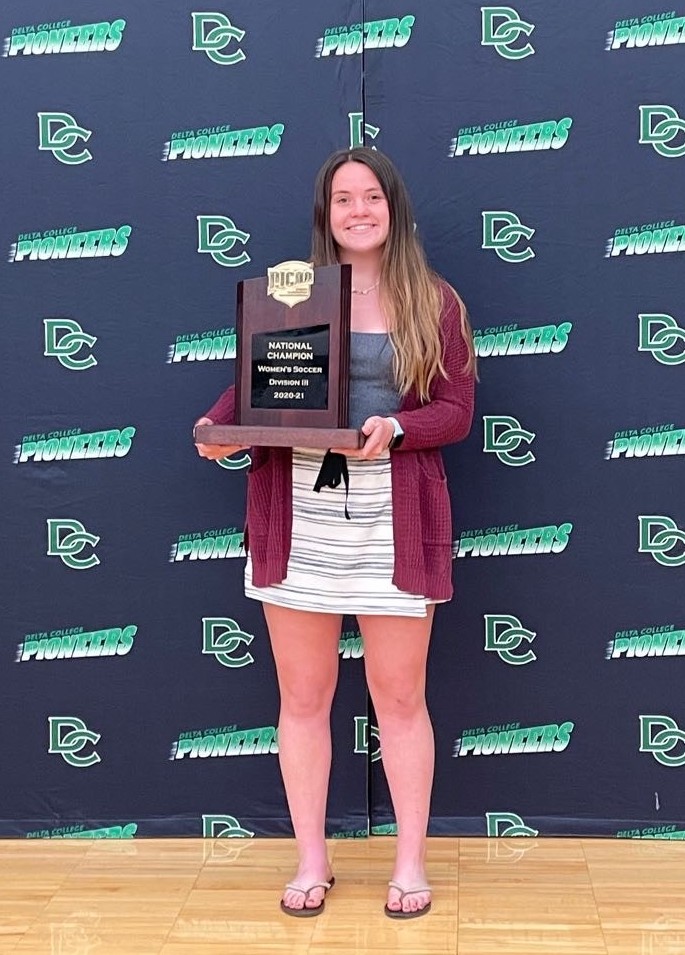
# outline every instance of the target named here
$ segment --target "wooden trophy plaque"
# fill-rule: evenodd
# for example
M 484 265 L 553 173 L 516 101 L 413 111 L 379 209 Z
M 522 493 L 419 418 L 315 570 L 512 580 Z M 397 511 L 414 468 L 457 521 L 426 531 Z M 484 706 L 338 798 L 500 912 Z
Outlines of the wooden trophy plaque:
M 195 428 L 195 441 L 203 444 L 251 446 L 282 446 L 319 448 L 360 448 L 364 442 L 362 432 L 348 427 L 351 284 L 351 265 L 339 265 L 314 268 L 309 262 L 289 261 L 268 269 L 267 276 L 241 281 L 237 293 L 236 423 L 229 425 L 203 425 Z

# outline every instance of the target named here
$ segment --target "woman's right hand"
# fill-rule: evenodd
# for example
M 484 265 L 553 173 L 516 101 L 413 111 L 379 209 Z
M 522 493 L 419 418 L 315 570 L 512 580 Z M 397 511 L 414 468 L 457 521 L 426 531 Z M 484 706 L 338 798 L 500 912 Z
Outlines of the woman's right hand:
M 199 455 L 210 460 L 219 460 L 242 451 L 248 450 L 248 448 L 243 446 L 231 446 L 202 444 L 196 442 L 196 447 Z M 213 421 L 206 417 L 202 417 L 195 422 L 195 427 L 205 425 L 214 425 Z

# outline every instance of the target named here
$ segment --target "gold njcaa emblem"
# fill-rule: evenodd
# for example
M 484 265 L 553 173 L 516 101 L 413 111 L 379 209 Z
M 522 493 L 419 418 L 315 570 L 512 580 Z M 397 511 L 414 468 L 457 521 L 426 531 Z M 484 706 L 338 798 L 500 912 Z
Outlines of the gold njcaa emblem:
M 314 273 L 313 264 L 295 260 L 289 260 L 267 269 L 268 282 L 267 293 L 275 299 L 291 308 L 297 304 L 310 298 L 311 288 L 314 282 Z

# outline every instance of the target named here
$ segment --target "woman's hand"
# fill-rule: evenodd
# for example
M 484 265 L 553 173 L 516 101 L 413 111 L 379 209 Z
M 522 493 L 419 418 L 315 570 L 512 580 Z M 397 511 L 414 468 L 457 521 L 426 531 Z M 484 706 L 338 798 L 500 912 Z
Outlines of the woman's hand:
M 330 449 L 350 457 L 354 457 L 362 459 L 374 459 L 387 450 L 394 435 L 394 428 L 392 422 L 387 418 L 379 416 L 371 416 L 363 423 L 361 431 L 367 437 L 363 447 L 359 449 Z
M 242 446 L 227 446 L 202 444 L 196 442 L 196 447 L 199 455 L 210 460 L 219 460 L 232 455 L 240 451 L 248 450 Z M 202 417 L 195 422 L 195 427 L 205 425 L 214 425 L 213 421 L 206 417 Z

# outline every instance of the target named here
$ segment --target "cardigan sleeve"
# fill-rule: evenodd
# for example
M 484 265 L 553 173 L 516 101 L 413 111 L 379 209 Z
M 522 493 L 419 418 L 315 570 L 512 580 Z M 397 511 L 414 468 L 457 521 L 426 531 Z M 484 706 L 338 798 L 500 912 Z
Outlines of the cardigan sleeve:
M 212 420 L 214 424 L 222 425 L 235 424 L 235 385 L 231 385 L 227 390 L 223 392 L 212 406 L 206 413 L 206 417 Z
M 396 417 L 405 433 L 405 437 L 397 451 L 413 451 L 439 447 L 462 440 L 468 435 L 472 424 L 474 399 L 474 374 L 465 371 L 468 355 L 467 345 L 461 333 L 459 304 L 449 292 L 445 289 L 443 311 L 441 317 L 441 334 L 443 345 L 443 360 L 446 376 L 438 375 L 431 384 L 429 401 L 420 407 L 411 394 L 405 398 Z

